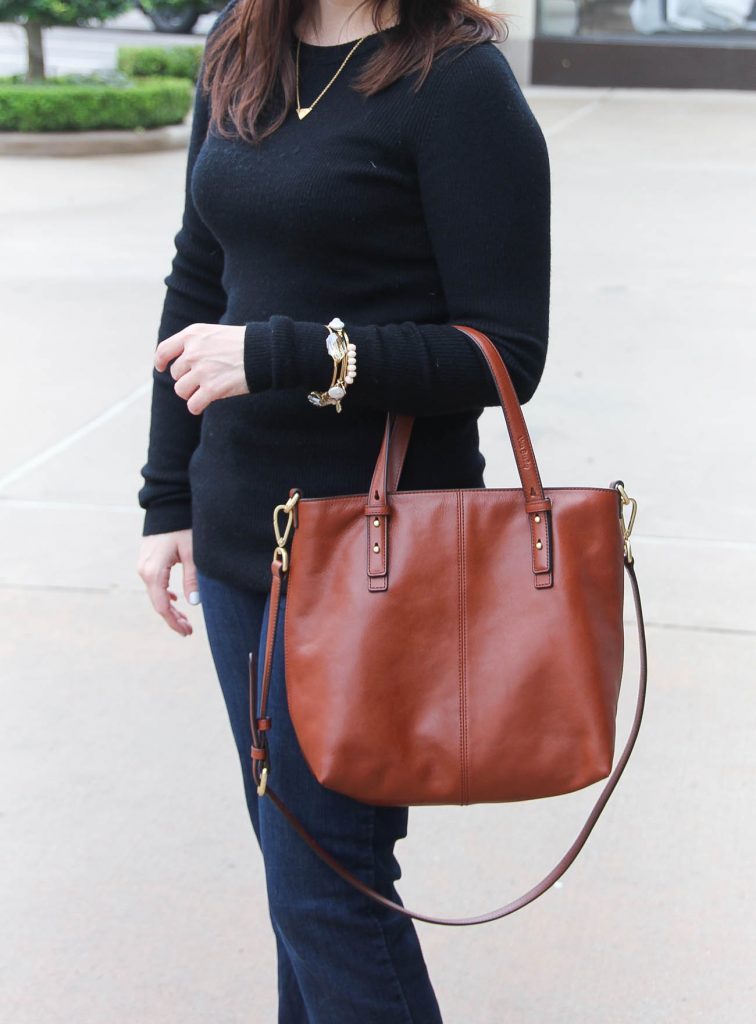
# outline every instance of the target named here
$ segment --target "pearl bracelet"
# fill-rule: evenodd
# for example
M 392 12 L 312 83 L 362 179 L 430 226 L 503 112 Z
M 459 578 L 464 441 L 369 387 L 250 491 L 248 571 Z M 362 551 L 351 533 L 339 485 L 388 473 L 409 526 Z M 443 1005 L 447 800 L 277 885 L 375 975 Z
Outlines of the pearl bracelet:
M 332 379 L 328 389 L 323 392 L 312 391 L 308 395 L 308 400 L 317 407 L 335 406 L 338 413 L 342 412 L 341 403 L 346 395 L 348 386 L 354 382 L 357 370 L 356 346 L 350 342 L 342 320 L 337 317 L 324 327 L 328 332 L 326 343 L 327 350 L 334 363 Z

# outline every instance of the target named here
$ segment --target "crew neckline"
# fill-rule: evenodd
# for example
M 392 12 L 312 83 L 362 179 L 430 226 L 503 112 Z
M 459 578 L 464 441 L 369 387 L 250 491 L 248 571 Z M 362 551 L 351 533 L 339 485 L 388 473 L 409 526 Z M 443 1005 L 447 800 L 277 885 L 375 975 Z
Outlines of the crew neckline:
M 329 63 L 342 61 L 347 55 L 360 37 L 356 37 L 348 41 L 342 43 L 327 45 L 312 44 L 300 40 L 292 30 L 292 46 L 295 53 L 299 41 L 301 57 L 313 62 Z M 399 30 L 400 25 L 396 24 L 386 28 L 366 35 L 353 57 L 358 58 L 361 53 L 372 52 L 377 48 L 384 38 Z

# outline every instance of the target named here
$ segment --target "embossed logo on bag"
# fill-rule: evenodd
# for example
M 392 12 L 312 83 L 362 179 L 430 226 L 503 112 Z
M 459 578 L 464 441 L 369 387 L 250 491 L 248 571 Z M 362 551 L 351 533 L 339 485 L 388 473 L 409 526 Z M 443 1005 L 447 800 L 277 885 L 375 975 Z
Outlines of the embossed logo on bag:
M 523 459 L 523 463 L 526 469 L 530 469 L 531 465 L 530 450 L 526 439 L 522 434 L 517 439 L 518 449 Z

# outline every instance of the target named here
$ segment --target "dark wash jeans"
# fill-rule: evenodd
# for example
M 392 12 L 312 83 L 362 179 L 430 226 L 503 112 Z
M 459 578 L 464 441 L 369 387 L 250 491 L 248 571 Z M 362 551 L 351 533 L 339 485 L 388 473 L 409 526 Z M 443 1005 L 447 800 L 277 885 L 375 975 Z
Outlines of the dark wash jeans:
M 199 592 L 211 650 L 241 762 L 247 806 L 264 858 L 269 911 L 277 944 L 279 1004 L 279 1024 L 439 1024 L 441 1016 L 412 921 L 366 898 L 347 884 L 315 856 L 268 799 L 258 798 L 251 774 L 250 751 L 248 652 L 257 648 L 260 668 L 268 613 L 267 595 L 238 588 L 199 573 Z M 395 841 L 407 834 L 407 808 L 379 808 L 352 800 L 320 785 L 306 765 L 290 720 L 285 693 L 283 634 L 286 601 L 282 601 L 269 697 L 271 780 L 278 793 L 314 836 L 355 874 L 391 899 L 399 900 L 394 885 L 401 873 L 394 852 Z

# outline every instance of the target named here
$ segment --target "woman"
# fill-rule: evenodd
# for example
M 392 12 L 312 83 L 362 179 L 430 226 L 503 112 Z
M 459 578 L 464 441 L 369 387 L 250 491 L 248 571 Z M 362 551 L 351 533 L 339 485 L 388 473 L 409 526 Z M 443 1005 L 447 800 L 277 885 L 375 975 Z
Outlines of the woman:
M 288 1024 L 439 1022 L 440 1014 L 412 922 L 365 899 L 322 865 L 251 783 L 247 652 L 257 649 L 264 628 L 272 549 L 271 511 L 295 484 L 307 497 L 367 492 L 387 409 L 418 416 L 400 485 L 405 488 L 484 487 L 477 423 L 482 407 L 498 403 L 484 360 L 453 322 L 474 326 L 490 336 L 505 358 L 521 403 L 531 398 L 543 371 L 548 333 L 550 257 L 550 180 L 545 141 L 495 41 L 503 35 L 501 21 L 470 0 L 234 0 L 222 10 L 210 33 L 197 92 L 187 169 L 185 210 L 167 286 L 156 354 L 149 453 L 139 500 L 146 512 L 138 568 L 156 610 L 177 633 L 188 637 L 193 629 L 169 587 L 170 566 L 182 563 L 185 597 L 201 605 L 242 768 L 250 817 L 264 856 L 269 907 L 279 958 L 279 1020 Z M 311 831 L 354 872 L 396 900 L 394 842 L 406 834 L 407 808 L 373 808 L 320 787 L 304 763 L 288 715 L 282 654 L 271 681 L 271 760 L 277 767 L 277 791 Z M 338 408 L 307 398 L 326 389 L 334 366 L 326 347 L 329 322 L 339 317 L 354 348 Z

